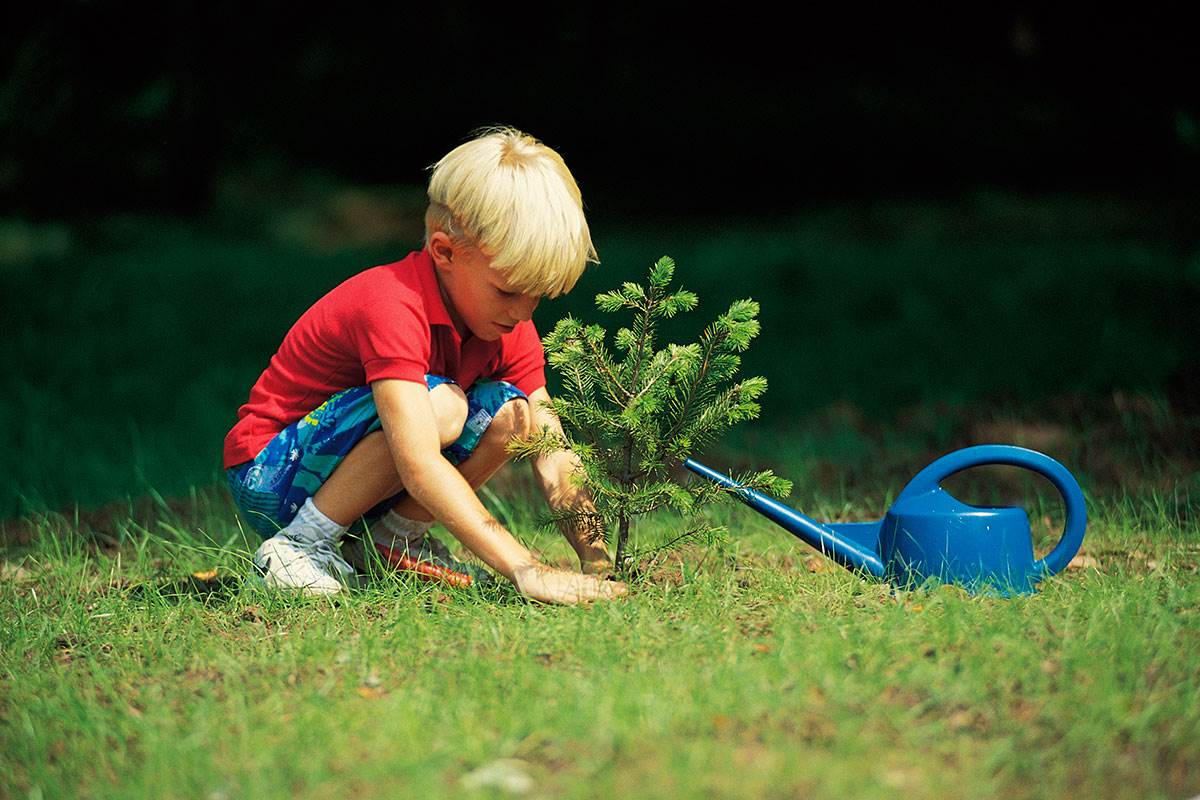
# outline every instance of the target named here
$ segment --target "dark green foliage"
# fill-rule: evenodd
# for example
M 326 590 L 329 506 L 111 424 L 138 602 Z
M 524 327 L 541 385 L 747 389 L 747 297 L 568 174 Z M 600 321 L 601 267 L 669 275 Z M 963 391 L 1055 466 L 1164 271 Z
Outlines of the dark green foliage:
M 606 313 L 633 312 L 632 325 L 618 329 L 614 338 L 615 353 L 606 345 L 606 329 L 598 324 L 587 325 L 568 315 L 543 340 L 549 364 L 559 371 L 564 389 L 550 404 L 564 426 L 565 437 L 544 429 L 512 449 L 520 457 L 570 448 L 578 455 L 583 468 L 581 480 L 595 500 L 596 512 L 609 532 L 616 525 L 618 565 L 624 565 L 630 520 L 665 506 L 685 516 L 724 493 L 707 482 L 677 483 L 671 469 L 737 422 L 757 418 L 767 381 L 759 376 L 733 383 L 742 354 L 759 331 L 757 302 L 739 299 L 703 331 L 697 343 L 656 348 L 657 322 L 696 308 L 699 299 L 692 291 L 669 289 L 676 264 L 665 255 L 650 268 L 647 287 L 631 282 L 596 296 L 596 306 Z M 742 478 L 743 484 L 785 495 L 791 486 L 767 470 Z M 556 521 L 578 521 L 584 514 L 574 512 L 556 515 Z M 715 529 L 703 526 L 690 529 L 685 536 L 714 533 Z
M 763 450 L 764 443 L 806 453 L 784 474 L 801 483 L 831 454 L 800 431 L 842 430 L 834 447 L 871 448 L 870 469 L 880 471 L 884 452 L 900 456 L 917 418 L 938 429 L 922 457 L 975 442 L 971 428 L 1005 412 L 1072 425 L 1126 413 L 1113 397 L 1148 396 L 1173 430 L 1194 427 L 1200 348 L 1194 322 L 1200 315 L 1200 256 L 1194 243 L 1172 244 L 1172 232 L 1194 230 L 1186 205 L 1068 195 L 1034 197 L 983 192 L 942 203 L 897 199 L 866 206 L 826 207 L 770 220 L 729 219 L 719 225 L 622 227 L 599 219 L 594 227 L 605 267 L 585 274 L 574 294 L 539 306 L 533 321 L 546 333 L 567 312 L 589 320 L 594 294 L 645 274 L 619 265 L 640 263 L 647 248 L 663 247 L 686 266 L 686 285 L 717 310 L 739 297 L 769 298 L 758 315 L 766 334 L 742 355 L 744 373 L 767 376 L 771 386 L 756 424 L 737 426 L 709 448 L 751 452 L 734 439 L 756 438 L 765 463 L 785 463 Z M 222 481 L 220 447 L 238 408 L 291 324 L 324 292 L 367 266 L 395 261 L 408 246 L 323 245 L 324 228 L 305 226 L 324 217 L 305 198 L 338 194 L 300 172 L 298 193 L 280 201 L 275 173 L 224 196 L 221 215 L 193 220 L 124 216 L 85 222 L 0 219 L 0 415 L 11 423 L 0 456 L 0 519 L 48 510 L 87 509 L 154 490 L 171 499 Z M 1161 431 L 1130 446 L 1152 460 L 1191 466 L 1179 456 L 1195 438 Z M 660 340 L 695 341 L 695 313 L 659 321 Z M 887 484 L 904 480 L 924 462 L 914 456 Z M 1121 468 L 1099 467 L 1106 480 L 1126 480 Z M 731 270 L 753 253 L 753 269 Z M 560 394 L 560 377 L 550 376 L 550 394 Z M 1103 441 L 1105 436 L 1088 427 L 1087 441 Z M 853 485 L 862 476 L 836 468 Z M 713 455 L 714 467 L 732 459 Z M 1087 447 L 1097 458 L 1108 448 Z

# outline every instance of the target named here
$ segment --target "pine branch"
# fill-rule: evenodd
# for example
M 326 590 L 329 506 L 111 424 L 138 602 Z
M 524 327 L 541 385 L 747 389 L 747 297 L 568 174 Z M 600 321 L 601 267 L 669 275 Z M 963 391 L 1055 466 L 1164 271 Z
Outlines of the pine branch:
M 602 339 L 598 342 L 588 337 L 582 337 L 581 342 L 590 349 L 592 364 L 603 377 L 607 379 L 605 383 L 606 393 L 614 405 L 621 406 L 623 398 L 617 396 L 615 392 L 621 392 L 626 400 L 630 393 L 613 372 L 613 365 L 604 348 Z
M 682 541 L 703 537 L 707 538 L 728 531 L 724 526 L 711 526 L 702 524 L 688 529 L 659 546 L 645 551 L 638 551 L 637 558 L 646 558 L 674 548 Z

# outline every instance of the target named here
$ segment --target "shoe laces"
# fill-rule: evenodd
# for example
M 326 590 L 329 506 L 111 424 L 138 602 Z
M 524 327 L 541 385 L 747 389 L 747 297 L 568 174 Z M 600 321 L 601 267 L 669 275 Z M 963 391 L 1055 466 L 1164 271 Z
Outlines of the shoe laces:
M 342 576 L 353 574 L 355 570 L 341 555 L 334 543 L 327 539 L 312 541 L 293 539 L 294 543 L 308 555 L 312 561 L 327 572 L 335 571 Z

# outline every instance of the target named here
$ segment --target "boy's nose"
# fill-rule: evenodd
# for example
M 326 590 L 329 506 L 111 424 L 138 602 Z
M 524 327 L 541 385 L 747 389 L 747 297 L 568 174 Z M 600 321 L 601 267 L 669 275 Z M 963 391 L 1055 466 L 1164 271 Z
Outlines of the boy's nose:
M 520 321 L 531 319 L 533 313 L 540 301 L 540 296 L 536 295 L 523 295 L 516 303 L 512 312 L 514 317 Z

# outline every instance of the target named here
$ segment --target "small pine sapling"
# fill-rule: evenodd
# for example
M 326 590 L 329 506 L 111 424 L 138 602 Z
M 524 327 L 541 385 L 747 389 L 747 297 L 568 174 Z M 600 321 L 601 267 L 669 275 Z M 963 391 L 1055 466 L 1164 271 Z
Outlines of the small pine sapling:
M 562 376 L 562 392 L 548 403 L 562 424 L 565 437 L 545 428 L 509 446 L 514 456 L 525 457 L 567 449 L 577 455 L 581 468 L 574 477 L 593 496 L 595 511 L 565 510 L 552 515 L 552 522 L 583 527 L 601 537 L 616 532 L 616 566 L 627 571 L 632 561 L 628 547 L 631 521 L 665 506 L 689 518 L 702 506 L 727 495 L 727 491 L 707 481 L 677 482 L 679 463 L 737 422 L 757 418 L 767 382 L 761 376 L 730 383 L 740 367 L 740 355 L 759 332 L 758 304 L 751 300 L 738 300 L 704 330 L 697 343 L 655 349 L 658 321 L 695 308 L 699 300 L 692 291 L 667 289 L 674 275 L 675 262 L 665 255 L 650 268 L 647 287 L 628 281 L 619 289 L 597 295 L 596 306 L 605 313 L 632 311 L 632 324 L 617 330 L 614 339 L 616 354 L 606 345 L 606 330 L 600 325 L 586 325 L 568 315 L 543 340 L 548 362 Z M 738 478 L 742 485 L 784 496 L 791 484 L 766 470 Z M 696 524 L 671 541 L 718 532 L 719 528 Z

